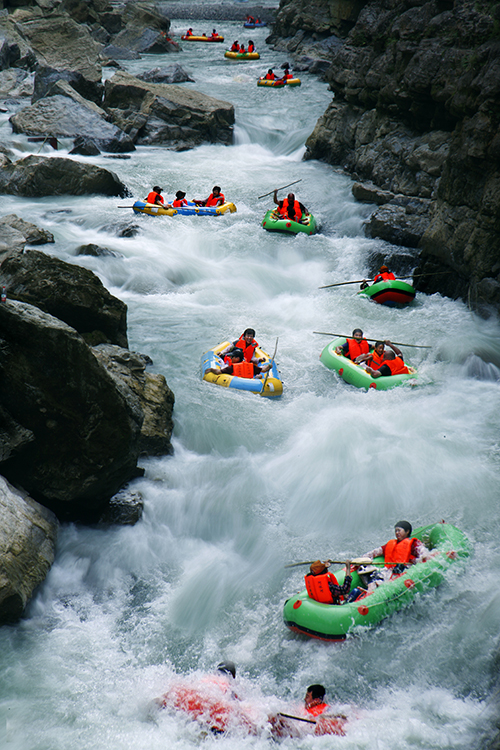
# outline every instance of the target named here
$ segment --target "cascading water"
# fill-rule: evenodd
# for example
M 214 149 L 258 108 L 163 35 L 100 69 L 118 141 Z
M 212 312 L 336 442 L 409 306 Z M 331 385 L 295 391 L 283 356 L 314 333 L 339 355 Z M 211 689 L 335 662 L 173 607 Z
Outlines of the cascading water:
M 133 484 L 144 496 L 145 516 L 136 526 L 107 529 L 63 526 L 54 567 L 19 624 L 0 628 L 0 742 L 11 750 L 187 749 L 214 740 L 221 748 L 269 747 L 267 735 L 201 739 L 199 726 L 180 714 L 150 711 L 150 701 L 163 692 L 172 676 L 208 672 L 224 657 L 237 662 L 239 690 L 263 712 L 301 700 L 310 682 L 325 684 L 328 700 L 351 716 L 347 736 L 284 741 L 293 748 L 478 748 L 494 717 L 500 604 L 496 575 L 500 565 L 498 526 L 500 341 L 497 322 L 478 319 L 462 302 L 419 294 L 411 307 L 398 312 L 356 297 L 356 285 L 319 291 L 319 285 L 366 276 L 369 254 L 384 251 L 384 242 L 364 238 L 362 223 L 371 208 L 355 203 L 347 176 L 319 162 L 301 162 L 304 141 L 331 97 L 325 84 L 304 73 L 302 88 L 278 90 L 256 88 L 255 78 L 286 59 L 265 47 L 266 28 L 250 32 L 262 56 L 258 62 L 234 63 L 223 59 L 224 45 L 184 45 L 184 52 L 172 59 L 192 71 L 196 83 L 187 85 L 236 104 L 235 145 L 210 145 L 179 154 L 160 148 L 139 148 L 129 160 L 91 159 L 115 171 L 139 199 L 158 183 L 170 200 L 180 188 L 190 197 L 204 198 L 217 183 L 239 212 L 217 218 L 137 216 L 116 207 L 133 203 L 99 196 L 33 199 L 3 196 L 3 214 L 14 212 L 53 232 L 57 242 L 43 250 L 92 269 L 112 293 L 127 302 L 130 348 L 151 355 L 155 371 L 164 373 L 176 396 L 174 456 L 143 461 L 145 476 Z M 307 640 L 287 632 L 282 621 L 282 602 L 302 585 L 305 568 L 284 569 L 285 562 L 358 555 L 391 538 L 394 523 L 404 517 L 417 527 L 443 518 L 466 531 L 474 549 L 470 561 L 451 570 L 445 582 L 375 628 L 336 645 Z M 420 386 L 366 394 L 341 382 L 317 360 L 328 339 L 312 331 L 349 332 L 359 325 L 369 337 L 432 345 L 432 349 L 404 349 L 405 358 L 420 369 Z M 284 383 L 284 397 L 275 402 L 213 386 L 200 380 L 200 354 L 219 341 L 236 338 L 248 325 L 256 328 L 258 342 L 271 353 L 279 336 L 277 360 Z M 311 237 L 270 235 L 259 224 L 272 199 L 256 196 L 297 179 L 296 193 L 321 222 L 323 232 Z M 111 248 L 117 257 L 76 256 L 77 246 L 92 242 Z M 12 133 L 5 118 L 0 136 L 19 152 L 38 148 Z M 217 24 L 227 41 L 250 37 L 238 23 Z M 126 65 L 132 74 L 165 63 L 164 58 L 151 56 Z M 127 222 L 140 228 L 135 237 L 116 236 Z M 179 35 L 193 22 L 178 20 L 172 26 Z

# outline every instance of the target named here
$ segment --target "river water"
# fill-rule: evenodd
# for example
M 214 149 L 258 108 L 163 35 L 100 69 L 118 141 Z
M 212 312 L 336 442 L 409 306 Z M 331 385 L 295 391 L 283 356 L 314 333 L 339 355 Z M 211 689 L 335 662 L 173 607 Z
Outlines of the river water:
M 170 199 L 181 188 L 191 197 L 206 197 L 215 183 L 237 205 L 238 213 L 217 218 L 132 216 L 131 201 L 98 197 L 27 199 L 3 197 L 2 213 L 17 213 L 54 233 L 57 242 L 43 251 L 92 269 L 112 292 L 127 303 L 130 348 L 150 355 L 176 395 L 174 456 L 143 461 L 145 476 L 133 484 L 145 497 L 144 517 L 136 526 L 107 529 L 63 525 L 53 568 L 19 625 L 0 628 L 0 745 L 16 750 L 183 749 L 216 744 L 221 748 L 269 748 L 267 735 L 202 739 L 198 725 L 182 715 L 150 712 L 150 701 L 162 693 L 174 675 L 203 675 L 224 657 L 238 663 L 238 690 L 263 710 L 299 702 L 311 682 L 324 683 L 329 701 L 352 717 L 346 736 L 285 740 L 288 747 L 386 750 L 478 748 L 496 714 L 500 599 L 498 589 L 500 340 L 497 320 L 482 321 L 460 301 L 418 294 L 413 306 L 398 312 L 356 297 L 356 285 L 319 291 L 322 284 L 364 277 L 370 254 L 392 248 L 363 236 L 363 221 L 371 209 L 352 200 L 350 178 L 321 162 L 301 162 L 304 141 L 332 97 L 325 84 L 304 73 L 302 88 L 279 90 L 257 89 L 254 78 L 286 59 L 265 47 L 266 29 L 250 32 L 263 56 L 256 64 L 224 61 L 223 45 L 189 46 L 166 62 L 180 62 L 196 79 L 192 87 L 236 104 L 235 144 L 230 147 L 208 145 L 181 154 L 158 148 L 139 148 L 129 160 L 91 159 L 116 172 L 140 199 L 158 182 Z M 282 602 L 301 587 L 305 568 L 283 569 L 288 562 L 358 555 L 390 539 L 394 523 L 404 517 L 417 526 L 444 519 L 466 531 L 474 550 L 471 559 L 451 570 L 445 582 L 378 626 L 340 644 L 324 644 L 291 634 L 282 623 Z M 431 349 L 404 349 L 407 360 L 420 369 L 419 387 L 365 393 L 338 381 L 317 359 L 328 338 L 312 331 L 349 332 L 359 325 L 369 337 L 429 345 Z M 223 339 L 234 339 L 248 326 L 256 327 L 258 342 L 271 353 L 279 336 L 277 359 L 284 383 L 284 396 L 276 402 L 202 383 L 199 365 L 202 352 Z M 322 223 L 322 232 L 312 237 L 268 235 L 259 224 L 271 201 L 257 196 L 298 179 L 297 194 Z M 12 134 L 4 117 L 0 136 L 20 154 L 40 147 Z M 92 242 L 109 247 L 117 257 L 76 257 L 77 246 Z M 239 24 L 227 22 L 216 27 L 230 41 L 249 37 Z M 152 57 L 126 65 L 132 73 L 166 63 L 164 58 Z M 132 224 L 140 229 L 134 237 L 119 237 L 117 232 Z M 173 31 L 183 33 L 192 22 L 173 21 Z M 210 22 L 194 31 L 212 31 Z

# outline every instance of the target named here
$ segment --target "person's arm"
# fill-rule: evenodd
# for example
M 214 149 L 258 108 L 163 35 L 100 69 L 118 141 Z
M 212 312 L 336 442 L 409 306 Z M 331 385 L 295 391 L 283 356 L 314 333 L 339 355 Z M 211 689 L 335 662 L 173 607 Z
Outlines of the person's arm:
M 362 555 L 362 557 L 368 557 L 373 560 L 376 557 L 383 556 L 385 552 L 385 545 L 384 545 Z
M 279 205 L 279 202 L 277 196 L 277 190 L 275 190 L 273 196 L 274 203 L 277 205 Z
M 299 205 L 302 212 L 303 213 L 306 215 L 310 214 L 309 213 L 306 207 L 300 202 L 299 201 Z
M 390 368 L 386 365 L 383 364 L 377 371 L 372 368 L 367 366 L 366 371 L 373 377 L 371 378 L 376 378 L 382 376 L 389 376 L 392 374 Z
M 365 362 L 371 359 L 372 355 L 371 353 L 366 353 L 368 354 L 361 354 L 353 361 L 358 364 Z
M 349 346 L 347 341 L 346 343 L 340 346 L 336 347 L 336 353 L 341 354 L 346 357 L 348 356 Z
M 333 599 L 337 599 L 341 596 L 345 596 L 349 593 L 352 581 L 352 577 L 350 574 L 346 574 L 343 584 L 339 585 L 335 584 L 330 581 L 328 583 L 329 589 Z
M 394 353 L 402 359 L 403 359 L 403 356 L 401 350 L 396 346 L 392 344 L 390 340 L 385 340 L 385 345 L 389 346 L 394 352 Z

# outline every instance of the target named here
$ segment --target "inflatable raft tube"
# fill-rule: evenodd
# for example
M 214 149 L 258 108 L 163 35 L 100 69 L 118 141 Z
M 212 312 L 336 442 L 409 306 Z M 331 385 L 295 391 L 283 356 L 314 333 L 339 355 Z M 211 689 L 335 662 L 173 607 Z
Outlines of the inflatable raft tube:
M 391 307 L 403 307 L 412 302 L 415 297 L 416 292 L 413 286 L 397 279 L 377 282 L 358 292 L 359 295 L 367 297 L 380 304 Z
M 346 338 L 337 338 L 328 344 L 323 350 L 320 356 L 320 360 L 329 370 L 335 370 L 344 381 L 359 388 L 366 389 L 387 390 L 407 382 L 413 385 L 418 377 L 416 369 L 406 365 L 411 372 L 390 376 L 381 376 L 377 378 L 373 378 L 361 365 L 356 364 L 342 354 L 337 354 L 336 348 L 346 343 Z
M 259 78 L 257 82 L 257 86 L 277 88 L 281 88 L 286 85 L 291 86 L 301 86 L 301 79 L 297 78 L 288 79 L 285 81 L 279 79 L 271 80 L 267 80 L 263 78 Z
M 208 42 L 224 42 L 224 37 L 218 35 L 214 37 L 210 36 L 182 35 L 181 38 L 182 41 Z
M 310 212 L 308 215 L 303 214 L 302 218 L 302 222 L 296 222 L 289 219 L 281 218 L 275 209 L 271 209 L 267 211 L 261 225 L 266 231 L 275 232 L 281 232 L 291 234 L 295 234 L 304 233 L 308 235 L 314 234 L 317 230 L 316 220 Z
M 257 52 L 248 53 L 250 52 L 241 53 L 239 52 L 234 52 L 227 50 L 224 54 L 225 57 L 229 59 L 240 60 L 255 60 L 260 59 L 260 54 Z
M 236 212 L 236 207 L 232 202 L 227 202 L 219 206 L 213 207 L 197 206 L 193 203 L 188 206 L 176 208 L 166 208 L 162 206 L 148 203 L 144 201 L 136 201 L 132 207 L 135 213 L 142 213 L 154 216 L 168 216 L 185 215 L 208 216 L 217 216 L 228 212 L 231 213 Z
M 219 344 L 206 352 L 202 356 L 201 364 L 202 370 L 202 379 L 206 381 L 223 387 L 252 392 L 264 397 L 273 398 L 282 396 L 283 386 L 275 361 L 273 362 L 269 376 L 266 380 L 266 373 L 258 378 L 243 378 L 232 375 L 207 373 L 207 369 L 223 367 L 223 360 L 217 355 L 228 346 L 230 342 L 226 341 Z M 256 358 L 265 358 L 264 364 L 271 361 L 270 356 L 260 348 L 256 348 L 255 353 Z
M 330 605 L 321 603 L 309 598 L 306 588 L 285 602 L 283 614 L 285 625 L 294 632 L 318 639 L 329 641 L 341 641 L 358 628 L 372 627 L 393 613 L 410 604 L 418 593 L 437 586 L 442 582 L 448 569 L 470 555 L 470 545 L 464 533 L 455 527 L 442 521 L 434 524 L 416 529 L 412 536 L 420 539 L 431 552 L 428 560 L 408 567 L 403 573 L 380 585 L 372 592 L 353 602 L 340 605 Z M 357 573 L 352 571 L 352 589 L 363 584 Z M 334 572 L 339 584 L 343 583 L 345 576 L 345 569 Z M 383 558 L 375 558 L 375 562 L 383 562 Z

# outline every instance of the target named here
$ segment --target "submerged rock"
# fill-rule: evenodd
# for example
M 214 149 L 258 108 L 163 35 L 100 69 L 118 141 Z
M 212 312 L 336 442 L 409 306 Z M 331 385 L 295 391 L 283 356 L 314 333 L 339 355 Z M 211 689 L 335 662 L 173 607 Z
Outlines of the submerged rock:
M 54 514 L 27 495 L 15 489 L 0 475 L 0 624 L 14 622 L 20 618 L 35 589 L 45 578 L 54 560 L 58 528 L 58 522 Z

